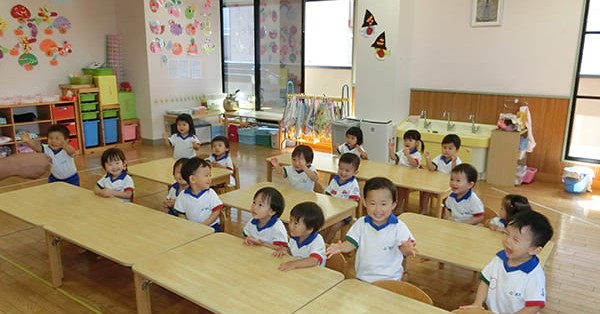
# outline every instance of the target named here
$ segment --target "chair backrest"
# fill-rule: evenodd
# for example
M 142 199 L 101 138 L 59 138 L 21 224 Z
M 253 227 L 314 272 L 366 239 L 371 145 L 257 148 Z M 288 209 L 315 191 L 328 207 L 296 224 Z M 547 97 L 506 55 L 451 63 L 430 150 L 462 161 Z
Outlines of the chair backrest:
M 382 280 L 371 283 L 374 285 L 385 289 L 402 295 L 411 298 L 428 304 L 433 305 L 433 301 L 424 291 L 417 287 L 407 282 L 395 280 Z
M 343 274 L 346 280 L 347 279 L 351 279 L 349 278 L 348 269 L 348 263 L 344 256 L 341 254 L 336 254 L 326 260 L 326 267 L 333 270 L 337 271 Z
M 485 206 L 484 209 L 484 214 L 483 225 L 487 227 L 489 226 L 489 221 L 493 218 L 498 216 L 498 213 L 494 210 L 487 206 Z
M 240 188 L 240 187 L 239 168 L 236 162 L 233 162 L 233 172 L 232 176 L 234 177 L 235 183 L 235 188 L 236 190 Z
M 461 314 L 493 314 L 493 312 L 483 309 L 472 308 L 468 309 L 457 309 L 452 311 L 452 313 Z
M 313 190 L 314 192 L 323 194 L 325 191 L 323 186 L 317 181 L 318 182 L 315 182 Z

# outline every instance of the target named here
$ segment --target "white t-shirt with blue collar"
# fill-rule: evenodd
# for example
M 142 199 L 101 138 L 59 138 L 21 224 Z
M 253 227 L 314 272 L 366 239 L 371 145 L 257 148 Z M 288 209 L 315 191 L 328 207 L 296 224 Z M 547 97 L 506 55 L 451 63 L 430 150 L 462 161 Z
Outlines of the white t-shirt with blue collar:
M 101 178 L 97 182 L 97 186 L 103 189 L 107 188 L 116 191 L 122 192 L 130 190 L 133 191 L 134 189 L 134 183 L 132 178 L 128 175 L 126 171 L 122 171 L 120 175 L 117 178 L 113 179 L 111 175 L 107 174 Z M 128 202 L 132 200 L 129 199 L 123 199 L 124 202 Z
M 289 239 L 288 246 L 292 256 L 298 259 L 302 259 L 310 257 L 318 258 L 319 262 L 319 266 L 325 266 L 326 262 L 326 250 L 325 243 L 323 238 L 318 232 L 314 232 L 301 243 L 298 242 L 298 237 L 293 237 Z
M 545 282 L 545 273 L 539 262 L 538 256 L 532 256 L 532 258 L 524 263 L 515 267 L 508 266 L 508 259 L 504 250 L 502 249 L 482 271 L 480 275 L 481 280 L 488 285 L 488 291 L 486 301 L 489 310 L 495 313 L 516 313 L 524 307 L 533 306 L 537 306 L 544 307 L 546 299 Z
M 221 166 L 222 166 L 229 170 L 233 171 L 234 167 L 233 162 L 229 154 L 229 152 L 226 152 L 223 156 L 219 157 L 218 158 L 215 154 L 211 154 L 207 159 L 209 163 L 215 162 Z M 235 185 L 235 180 L 232 175 L 231 177 L 230 175 L 230 185 Z
M 452 159 L 446 159 L 444 155 L 440 154 L 433 159 L 432 162 L 436 167 L 436 170 L 443 173 L 450 173 L 452 169 Z M 461 159 L 457 156 L 456 159 L 456 164 L 454 165 L 458 165 L 462 163 Z
M 331 196 L 344 199 L 360 200 L 360 189 L 358 181 L 354 176 L 350 178 L 345 182 L 341 183 L 338 175 L 335 175 L 332 179 L 330 183 L 325 190 L 324 193 Z
M 288 240 L 287 231 L 282 221 L 276 216 L 272 216 L 268 222 L 262 227 L 259 227 L 259 219 L 251 219 L 245 226 L 243 230 L 243 234 L 250 237 L 261 240 L 266 243 L 281 246 L 288 246 Z
M 174 148 L 173 154 L 173 158 L 177 160 L 181 158 L 189 158 L 196 157 L 196 152 L 193 147 L 193 144 L 200 142 L 196 135 L 192 135 L 190 132 L 185 138 L 179 133 L 173 133 L 168 139 L 170 143 Z
M 351 148 L 348 144 L 344 143 L 344 144 L 339 145 L 337 149 L 336 148 L 337 153 L 341 155 L 345 153 L 351 153 L 359 157 L 360 159 L 361 155 L 361 154 L 357 147 L 360 147 L 363 151 L 367 152 L 366 151 L 361 145 L 358 145 L 358 144 L 352 147 Z
M 213 212 L 222 210 L 223 204 L 215 191 L 211 188 L 202 190 L 197 194 L 194 194 L 189 187 L 177 196 L 174 207 L 175 211 L 186 215 L 186 218 L 191 221 L 202 223 L 210 217 Z M 211 226 L 221 223 L 218 216 Z
M 284 177 L 286 177 L 291 186 L 295 188 L 310 192 L 312 192 L 314 188 L 315 182 L 311 180 L 309 176 L 302 170 L 297 170 L 292 166 L 283 166 L 284 173 Z M 315 172 L 317 171 L 315 167 L 311 165 L 308 165 L 308 169 Z
M 174 182 L 170 187 L 168 192 L 167 199 L 175 200 L 180 193 L 184 191 L 179 191 L 180 186 L 178 182 Z
M 484 213 L 484 208 L 483 204 L 476 194 L 471 188 L 463 197 L 458 199 L 456 193 L 451 193 L 447 198 L 445 202 L 445 206 L 451 213 L 454 220 L 458 222 L 465 222 L 476 216 L 482 216 Z
M 422 155 L 421 154 L 416 147 L 409 153 L 411 157 L 417 160 L 417 164 L 416 166 L 412 166 L 409 162 L 403 150 L 397 151 L 395 155 L 396 157 L 396 164 L 398 164 L 409 167 L 414 168 L 419 168 L 421 164 L 422 159 Z
M 357 248 L 355 263 L 356 278 L 366 282 L 372 282 L 380 280 L 401 280 L 403 272 L 403 255 L 399 248 L 400 245 L 406 241 L 415 240 L 408 228 L 402 221 L 392 214 L 386 223 L 381 226 L 375 225 L 370 216 L 364 216 L 358 219 L 352 226 L 344 239 L 348 241 Z
M 61 180 L 66 179 L 78 173 L 74 160 L 73 156 L 69 155 L 62 147 L 57 150 L 53 150 L 48 144 L 42 144 L 42 150 L 44 154 L 50 157 L 52 161 L 51 170 L 51 174 L 57 179 Z

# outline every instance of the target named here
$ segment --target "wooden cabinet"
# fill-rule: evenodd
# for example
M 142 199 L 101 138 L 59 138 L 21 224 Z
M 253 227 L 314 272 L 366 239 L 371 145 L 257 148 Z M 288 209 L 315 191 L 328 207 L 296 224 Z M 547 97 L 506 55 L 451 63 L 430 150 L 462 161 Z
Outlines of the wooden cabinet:
M 527 134 L 527 130 L 519 132 L 507 132 L 499 130 L 493 130 L 491 136 L 487 162 L 487 182 L 493 184 L 509 186 L 514 186 L 516 182 L 517 165 L 524 164 L 525 161 L 520 159 L 520 144 L 521 138 Z
M 96 85 L 98 89 L 98 96 L 99 102 L 101 106 L 107 106 L 119 104 L 117 83 L 116 76 L 112 75 L 107 76 L 95 76 L 94 79 Z

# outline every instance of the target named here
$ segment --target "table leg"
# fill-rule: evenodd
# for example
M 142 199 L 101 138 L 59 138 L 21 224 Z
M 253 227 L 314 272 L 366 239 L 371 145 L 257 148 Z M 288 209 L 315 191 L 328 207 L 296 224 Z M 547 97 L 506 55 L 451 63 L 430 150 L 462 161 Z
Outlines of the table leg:
M 228 130 L 229 130 L 228 126 L 229 122 L 228 124 L 228 118 L 224 115 L 222 115 L 223 119 L 223 123 L 224 129 L 225 137 L 229 139 L 229 134 Z
M 429 211 L 434 214 L 434 217 L 441 218 L 442 218 L 442 210 L 441 203 L 444 195 L 443 193 L 441 194 L 437 194 L 435 198 L 435 201 L 432 201 L 431 204 L 433 204 L 433 211 Z
M 267 160 L 266 162 L 267 166 L 267 180 L 268 182 L 272 182 L 272 178 L 273 166 L 270 161 L 271 160 Z
M 57 236 L 47 231 L 45 233 L 47 248 L 48 246 L 49 259 L 52 281 L 53 287 L 59 287 L 62 285 L 63 271 L 61 255 L 60 248 L 60 240 Z
M 149 289 L 150 282 L 140 275 L 134 272 L 134 279 L 135 291 L 136 299 L 137 313 L 142 314 L 151 313 L 151 303 Z

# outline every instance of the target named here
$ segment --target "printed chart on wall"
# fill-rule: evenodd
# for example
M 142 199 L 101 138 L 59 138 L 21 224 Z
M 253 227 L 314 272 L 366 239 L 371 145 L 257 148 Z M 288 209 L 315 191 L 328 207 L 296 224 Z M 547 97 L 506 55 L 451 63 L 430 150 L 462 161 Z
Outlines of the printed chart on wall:
M 150 42 L 149 49 L 151 53 L 161 60 L 161 64 L 168 70 L 170 79 L 202 79 L 201 61 L 204 57 L 214 54 L 216 37 L 219 33 L 213 31 L 213 18 L 219 18 L 212 15 L 213 4 L 218 6 L 218 2 L 214 3 L 210 0 L 146 0 L 151 13 L 148 25 L 150 31 L 154 37 Z
M 16 4 L 7 12 L 0 12 L 0 62 L 17 62 L 25 71 L 31 71 L 42 62 L 47 62 L 51 66 L 58 66 L 60 59 L 72 53 L 72 47 L 68 39 L 68 35 L 72 23 L 56 9 L 47 5 L 36 8 L 31 8 L 21 4 Z M 68 4 L 68 1 L 60 1 L 61 4 Z

